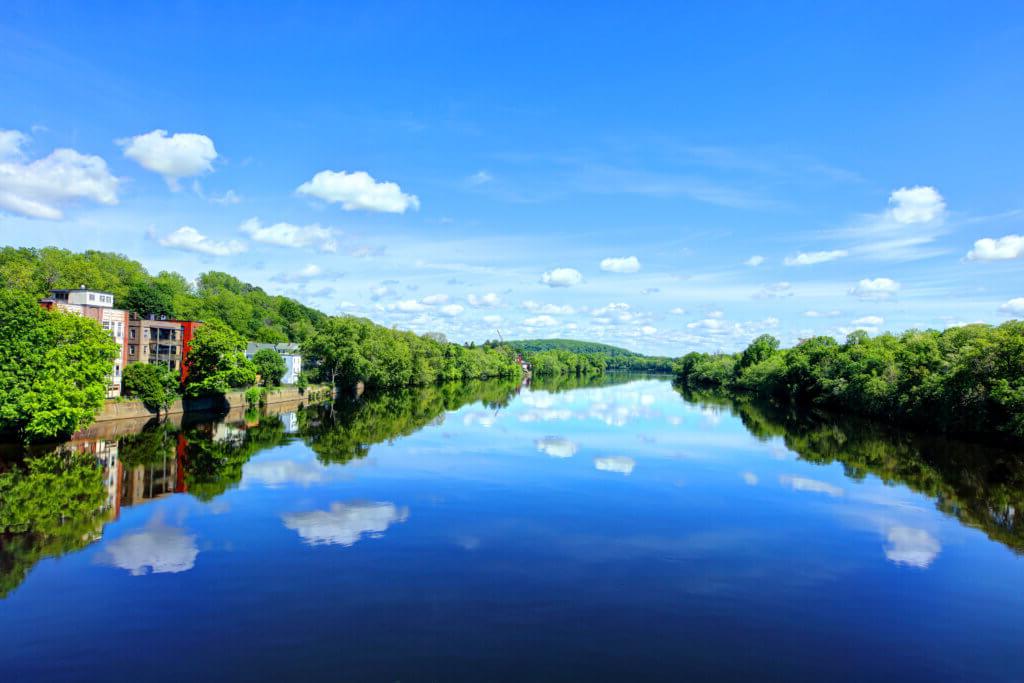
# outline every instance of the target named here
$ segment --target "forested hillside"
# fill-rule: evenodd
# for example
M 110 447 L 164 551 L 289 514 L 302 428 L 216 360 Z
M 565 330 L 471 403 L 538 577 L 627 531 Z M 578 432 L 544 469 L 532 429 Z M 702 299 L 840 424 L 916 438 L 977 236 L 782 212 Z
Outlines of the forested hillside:
M 674 359 L 668 357 L 646 356 L 621 347 L 595 342 L 566 339 L 533 339 L 510 341 L 506 343 L 533 363 L 538 356 L 547 362 L 553 352 L 558 352 L 591 357 L 590 362 L 601 364 L 606 370 L 624 370 L 654 372 L 671 372 Z
M 623 356 L 637 356 L 642 355 L 627 349 L 597 342 L 575 340 L 569 339 L 530 339 L 504 342 L 521 353 L 527 353 L 557 350 L 583 354 L 601 354 L 608 357 Z
M 152 275 L 138 262 L 114 253 L 95 251 L 77 253 L 54 247 L 38 249 L 5 247 L 0 252 L 0 287 L 43 298 L 53 288 L 76 288 L 82 285 L 112 293 L 117 306 L 144 315 L 151 313 L 182 319 L 203 320 L 221 320 L 246 339 L 264 342 L 299 342 L 311 335 L 316 325 L 327 318 L 325 314 L 287 297 L 272 295 L 227 273 L 212 271 L 199 276 L 194 285 L 178 273 L 165 271 Z

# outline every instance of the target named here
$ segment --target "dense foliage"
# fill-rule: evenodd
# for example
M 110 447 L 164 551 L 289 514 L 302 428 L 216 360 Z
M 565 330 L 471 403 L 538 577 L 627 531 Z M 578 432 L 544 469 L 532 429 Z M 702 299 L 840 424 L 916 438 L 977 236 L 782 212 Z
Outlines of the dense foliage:
M 576 353 L 568 351 L 556 349 L 552 350 L 524 354 L 530 366 L 533 374 L 539 377 L 561 375 L 581 376 L 602 375 L 605 370 L 605 362 L 603 356 L 597 355 Z
M 76 315 L 42 310 L 33 298 L 11 291 L 0 291 L 0 425 L 0 432 L 14 433 L 26 439 L 43 439 L 70 434 L 91 422 L 103 404 L 109 375 L 119 348 L 96 321 Z
M 151 313 L 182 319 L 223 322 L 244 338 L 263 342 L 297 342 L 307 337 L 326 315 L 287 297 L 271 295 L 226 273 L 207 272 L 191 283 L 179 274 L 165 271 L 151 276 L 139 262 L 114 253 L 91 251 L 77 253 L 53 247 L 39 249 L 6 247 L 0 250 L 0 288 L 22 292 L 34 298 L 42 298 L 53 288 L 77 288 L 82 285 L 114 294 L 116 305 L 144 316 Z
M 1024 322 L 1012 321 L 996 327 L 978 324 L 938 331 L 910 331 L 899 335 L 885 334 L 872 338 L 862 332 L 852 333 L 842 345 L 830 337 L 813 337 L 790 349 L 780 350 L 776 339 L 764 334 L 740 354 L 688 354 L 677 361 L 676 369 L 680 383 L 688 389 L 707 389 L 759 396 L 783 404 L 820 406 L 858 413 L 893 422 L 903 422 L 943 432 L 1002 439 L 1024 439 Z
M 652 372 L 671 372 L 673 367 L 673 359 L 667 357 L 645 356 L 623 348 L 601 343 L 566 339 L 533 339 L 512 341 L 505 343 L 529 359 L 539 352 L 558 351 L 590 356 L 602 360 L 606 370 Z M 486 342 L 491 345 L 499 342 Z
M 228 326 L 218 321 L 211 321 L 198 329 L 193 337 L 188 358 L 189 370 L 185 385 L 186 394 L 193 397 L 207 395 L 223 394 L 234 388 L 246 387 L 255 383 L 257 371 L 255 365 L 245 357 L 246 341 Z
M 126 396 L 141 400 L 146 407 L 153 411 L 166 410 L 177 397 L 180 386 L 178 374 L 161 365 L 142 363 L 131 363 L 123 370 L 122 383 L 123 391 Z
M 520 370 L 510 349 L 506 347 L 465 347 L 406 332 L 388 329 L 361 318 L 340 317 L 327 319 L 301 346 L 304 360 L 313 366 L 318 380 L 337 385 L 351 386 L 360 381 L 368 388 L 382 388 L 426 385 L 444 381 L 519 376 Z
M 252 361 L 260 378 L 261 383 L 265 386 L 280 386 L 282 378 L 287 370 L 285 362 L 281 355 L 273 349 L 262 349 L 253 354 Z

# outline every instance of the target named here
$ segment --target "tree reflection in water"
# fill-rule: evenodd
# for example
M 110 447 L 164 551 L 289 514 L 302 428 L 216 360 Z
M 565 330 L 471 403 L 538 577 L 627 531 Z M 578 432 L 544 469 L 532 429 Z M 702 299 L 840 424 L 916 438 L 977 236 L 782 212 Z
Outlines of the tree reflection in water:
M 474 381 L 400 390 L 308 406 L 278 406 L 279 414 L 239 413 L 217 421 L 152 424 L 135 434 L 74 440 L 48 451 L 20 451 L 0 458 L 0 598 L 16 588 L 38 561 L 78 550 L 102 537 L 104 524 L 118 518 L 121 509 L 173 494 L 187 494 L 209 502 L 240 483 L 244 465 L 258 452 L 301 439 L 323 464 L 342 464 L 365 457 L 375 444 L 392 441 L 444 420 L 445 413 L 478 402 L 491 411 L 505 408 L 522 387 L 507 381 Z M 788 448 L 806 461 L 823 464 L 842 462 L 847 476 L 860 480 L 871 473 L 888 483 L 900 484 L 932 497 L 937 508 L 1020 553 L 1024 553 L 1024 529 L 1018 512 L 1024 505 L 1024 458 L 1019 454 L 989 447 L 897 431 L 866 421 L 814 413 L 786 412 L 767 406 L 708 395 L 685 395 L 705 409 L 733 413 L 757 439 L 782 438 Z M 552 392 L 625 383 L 641 377 L 624 372 L 592 378 L 556 377 L 535 381 L 532 389 Z M 897 528 L 889 540 L 893 555 L 912 561 L 904 549 L 910 539 Z M 536 448 L 556 457 L 572 445 L 543 441 Z M 625 473 L 626 463 L 602 463 L 594 467 Z

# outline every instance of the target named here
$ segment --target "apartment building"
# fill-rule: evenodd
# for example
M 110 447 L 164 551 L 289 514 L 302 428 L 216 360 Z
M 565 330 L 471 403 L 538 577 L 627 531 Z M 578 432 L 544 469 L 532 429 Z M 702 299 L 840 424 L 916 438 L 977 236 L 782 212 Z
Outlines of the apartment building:
M 126 357 L 128 363 L 139 362 L 161 365 L 179 374 L 183 382 L 186 378 L 188 369 L 187 358 L 190 344 L 195 331 L 201 323 L 193 321 L 183 321 L 150 316 L 144 319 L 132 313 L 129 317 L 126 344 Z
M 91 318 L 100 323 L 102 327 L 110 332 L 120 351 L 118 358 L 114 362 L 106 393 L 108 398 L 120 396 L 123 369 L 129 361 L 125 342 L 129 321 L 128 312 L 113 307 L 114 297 L 111 293 L 88 289 L 83 286 L 78 289 L 56 289 L 50 291 L 50 297 L 40 301 L 41 306 L 49 310 L 58 310 Z

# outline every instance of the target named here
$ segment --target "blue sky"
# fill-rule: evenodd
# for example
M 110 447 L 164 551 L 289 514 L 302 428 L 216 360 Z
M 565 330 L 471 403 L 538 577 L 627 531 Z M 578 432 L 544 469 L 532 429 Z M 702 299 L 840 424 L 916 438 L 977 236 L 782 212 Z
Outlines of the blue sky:
M 768 330 L 788 344 L 805 335 L 931 327 L 1024 317 L 1024 9 L 1018 3 L 792 3 L 676 6 L 463 3 L 308 5 L 162 3 L 159 7 L 14 1 L 0 8 L 0 234 L 7 245 L 116 250 L 143 262 L 153 272 L 223 270 L 331 313 L 349 312 L 415 331 L 443 331 L 455 340 L 548 336 L 598 339 L 652 353 L 741 348 L 752 336 Z

